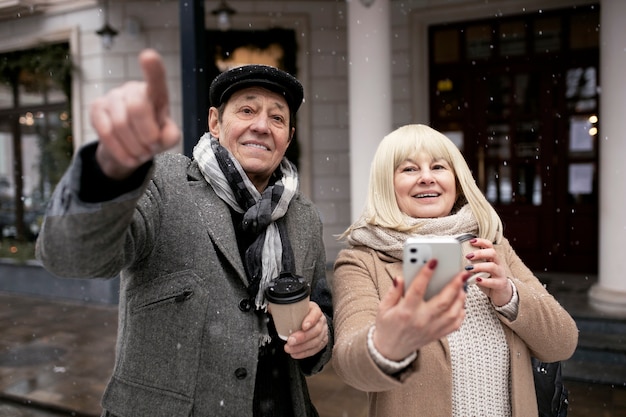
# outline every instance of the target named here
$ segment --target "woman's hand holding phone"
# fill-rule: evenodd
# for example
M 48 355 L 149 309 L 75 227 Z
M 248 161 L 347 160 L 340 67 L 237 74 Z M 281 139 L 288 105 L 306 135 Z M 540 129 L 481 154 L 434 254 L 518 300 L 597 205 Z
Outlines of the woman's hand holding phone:
M 461 325 L 465 316 L 465 297 L 464 282 L 471 274 L 464 271 L 458 272 L 446 286 L 437 294 L 427 301 L 423 298 L 428 285 L 435 272 L 439 267 L 437 259 L 431 259 L 419 271 L 405 291 L 404 281 L 400 276 L 394 280 L 394 287 L 385 295 L 381 301 L 377 315 L 373 337 L 374 346 L 385 358 L 396 361 L 400 361 L 427 344 L 439 339 L 458 329 Z

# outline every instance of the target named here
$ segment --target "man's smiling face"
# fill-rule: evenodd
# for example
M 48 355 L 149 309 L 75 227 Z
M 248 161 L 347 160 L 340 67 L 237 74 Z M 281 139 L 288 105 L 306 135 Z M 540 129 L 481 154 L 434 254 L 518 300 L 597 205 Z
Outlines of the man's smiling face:
M 282 160 L 291 139 L 294 130 L 289 127 L 290 111 L 285 98 L 281 95 L 261 87 L 249 87 L 235 92 L 229 99 L 226 104 L 221 122 L 217 120 L 217 109 L 212 108 L 209 117 L 209 125 L 211 133 L 237 159 L 244 170 L 257 189 L 261 191 L 266 187 L 270 177 Z

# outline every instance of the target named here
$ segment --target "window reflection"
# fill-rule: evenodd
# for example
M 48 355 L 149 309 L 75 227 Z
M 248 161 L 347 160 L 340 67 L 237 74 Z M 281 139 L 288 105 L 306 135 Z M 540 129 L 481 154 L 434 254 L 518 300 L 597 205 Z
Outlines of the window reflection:
M 506 124 L 497 124 L 489 126 L 486 146 L 485 159 L 487 176 L 486 191 L 486 197 L 491 203 L 498 204 L 509 204 L 512 200 L 511 171 L 510 169 L 511 147 L 509 126 Z
M 487 81 L 488 95 L 488 109 L 490 117 L 508 118 L 510 115 L 510 107 L 512 95 L 512 84 L 510 76 L 506 75 L 497 76 L 489 77 Z
M 468 59 L 480 59 L 489 58 L 493 47 L 492 36 L 492 30 L 490 25 L 485 24 L 483 25 L 476 25 L 468 27 L 466 36 L 467 48 L 467 55 Z
M 593 13 L 581 13 L 572 15 L 570 19 L 570 47 L 573 49 L 580 49 L 595 48 L 599 43 L 599 14 L 597 11 Z
M 67 44 L 58 44 L 39 47 L 0 55 L 0 241 L 27 242 L 36 239 L 45 206 L 56 184 L 67 167 L 73 154 L 70 105 L 69 99 L 72 67 Z M 0 245 L 1 250 L 9 245 Z M 2 251 L 1 256 L 8 255 Z M 16 247 L 12 242 L 11 247 Z
M 597 69 L 593 66 L 588 67 L 579 67 L 568 69 L 566 75 L 566 97 L 568 108 L 573 111 L 578 112 L 582 112 L 593 111 L 597 106 L 597 92 L 598 88 L 597 81 Z
M 556 52 L 561 49 L 561 19 L 558 17 L 545 18 L 537 19 L 535 23 L 534 40 L 534 51 L 537 53 L 547 53 Z
M 460 88 L 461 83 L 457 83 L 457 77 L 446 77 L 444 78 L 439 78 L 436 84 L 436 88 L 434 98 L 438 112 L 438 116 L 442 119 L 457 119 L 462 116 L 462 114 L 465 109 L 462 92 Z
M 514 21 L 512 22 L 505 22 L 500 24 L 500 55 L 505 56 L 514 56 L 526 54 L 526 26 L 524 21 Z
M 443 30 L 435 32 L 433 42 L 433 56 L 434 62 L 438 64 L 458 62 L 460 58 L 459 31 L 455 29 L 450 29 L 448 30 Z

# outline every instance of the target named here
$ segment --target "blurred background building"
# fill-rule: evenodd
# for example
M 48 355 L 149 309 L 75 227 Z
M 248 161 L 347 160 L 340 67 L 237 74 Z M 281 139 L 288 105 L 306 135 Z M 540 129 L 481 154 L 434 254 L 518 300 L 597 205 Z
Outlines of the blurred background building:
M 586 1 L 582 0 L 277 0 L 270 2 L 250 0 L 207 1 L 141 0 L 0 0 L 0 269 L 0 288 L 70 297 L 73 283 L 48 285 L 49 279 L 16 280 L 16 263 L 29 258 L 45 204 L 73 153 L 83 144 L 96 139 L 89 122 L 89 102 L 125 81 L 142 78 L 136 55 L 146 47 L 157 49 L 165 59 L 173 118 L 184 128 L 184 140 L 178 151 L 189 154 L 206 125 L 208 84 L 216 74 L 231 66 L 254 62 L 278 66 L 296 75 L 305 87 L 305 100 L 297 119 L 297 139 L 288 156 L 299 166 L 303 191 L 315 202 L 322 215 L 329 268 L 342 245 L 335 239 L 360 213 L 365 200 L 370 161 L 380 139 L 396 127 L 410 123 L 426 123 L 446 133 L 462 149 L 482 189 L 504 219 L 505 233 L 521 257 L 537 274 L 585 274 L 598 281 L 589 291 L 590 303 L 609 312 L 626 312 L 626 281 L 620 278 L 625 269 L 626 220 L 622 214 L 626 205 L 625 140 L 621 124 L 626 103 L 623 74 L 626 67 L 626 2 L 619 0 Z M 87 283 L 80 283 L 81 298 L 115 303 L 115 281 L 97 284 L 85 295 Z

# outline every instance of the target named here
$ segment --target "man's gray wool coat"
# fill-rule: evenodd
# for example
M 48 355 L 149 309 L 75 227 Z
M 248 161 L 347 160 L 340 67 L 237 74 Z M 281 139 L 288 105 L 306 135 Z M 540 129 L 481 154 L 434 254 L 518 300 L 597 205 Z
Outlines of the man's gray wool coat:
M 156 159 L 142 187 L 104 203 L 87 203 L 79 200 L 82 158 L 79 153 L 55 190 L 37 245 L 37 255 L 47 269 L 58 276 L 87 278 L 120 276 L 119 320 L 115 367 L 102 400 L 105 415 L 124 417 L 224 416 L 242 417 L 251 416 L 260 335 L 266 326 L 247 301 L 247 280 L 237 245 L 229 209 L 202 177 L 196 163 L 181 155 L 165 154 Z M 296 262 L 296 273 L 306 278 L 312 288 L 312 296 L 328 317 L 330 345 L 312 361 L 289 360 L 295 417 L 318 415 L 310 408 L 305 376 L 320 371 L 332 352 L 332 303 L 325 276 L 326 270 L 321 221 L 315 206 L 299 194 L 292 201 L 285 217 Z

